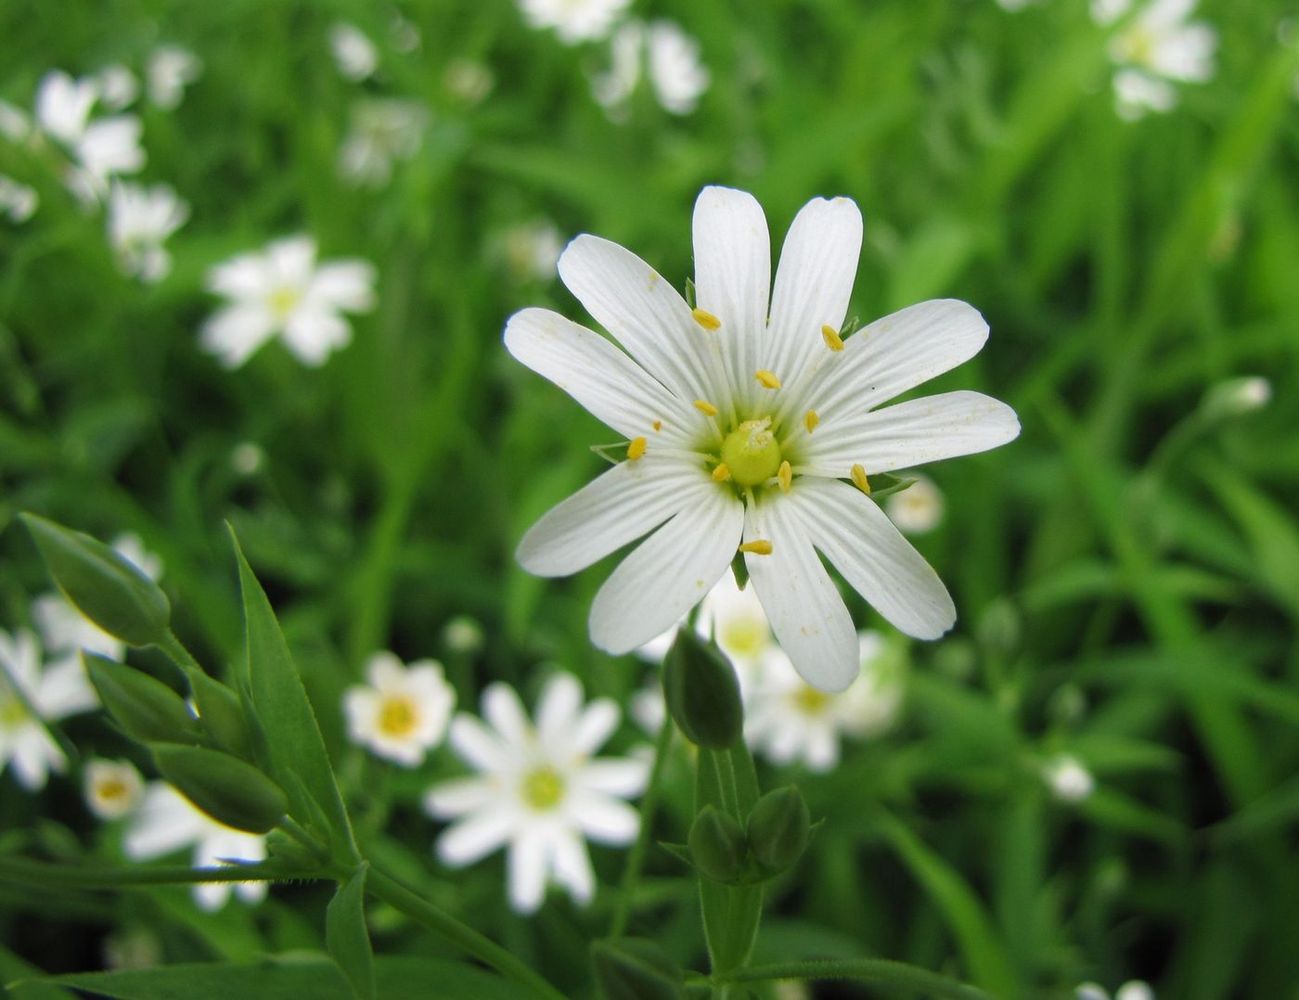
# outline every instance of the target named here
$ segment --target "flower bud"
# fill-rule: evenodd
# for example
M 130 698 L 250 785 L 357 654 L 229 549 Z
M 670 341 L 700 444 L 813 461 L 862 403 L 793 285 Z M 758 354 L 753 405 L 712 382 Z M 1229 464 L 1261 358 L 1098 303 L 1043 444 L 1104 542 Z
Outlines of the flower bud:
M 326 851 L 315 851 L 283 831 L 275 828 L 266 835 L 266 847 L 269 858 L 282 863 L 288 868 L 300 871 L 320 868 L 329 859 Z
M 737 820 L 729 814 L 709 804 L 698 813 L 689 831 L 688 840 L 692 863 L 702 876 L 718 882 L 727 883 L 736 881 L 744 872 L 746 857 L 745 835 Z
M 155 583 L 110 547 L 89 536 L 30 513 L 21 514 L 56 584 L 77 608 L 104 631 L 132 646 L 146 646 L 161 640 L 169 632 L 170 606 L 167 597 Z
M 161 775 L 209 816 L 230 827 L 252 833 L 265 833 L 275 826 L 287 811 L 287 800 L 280 788 L 260 771 L 247 763 L 223 752 L 206 748 L 173 744 L 155 744 L 150 747 Z
M 724 751 L 738 743 L 742 735 L 743 711 L 735 669 L 712 641 L 706 643 L 688 627 L 678 629 L 676 638 L 663 663 L 663 680 L 665 701 L 673 720 L 687 739 L 702 747 Z
M 189 682 L 198 711 L 201 725 L 219 746 L 240 757 L 251 758 L 251 742 L 242 704 L 237 694 L 228 686 L 196 669 L 189 674 Z
M 82 657 L 87 674 L 102 703 L 118 726 L 131 739 L 145 743 L 159 742 L 180 743 L 194 740 L 201 735 L 198 724 L 181 697 L 167 685 L 147 674 L 97 654 L 83 652 Z
M 776 874 L 792 866 L 805 850 L 810 835 L 810 814 L 805 800 L 796 787 L 791 785 L 767 793 L 758 800 L 750 814 L 748 822 L 748 835 L 749 845 L 755 859 L 763 870 L 770 874 Z
M 684 974 L 658 944 L 648 939 L 623 937 L 618 939 L 595 941 L 590 948 L 596 977 L 605 1000 L 680 1000 L 684 995 Z

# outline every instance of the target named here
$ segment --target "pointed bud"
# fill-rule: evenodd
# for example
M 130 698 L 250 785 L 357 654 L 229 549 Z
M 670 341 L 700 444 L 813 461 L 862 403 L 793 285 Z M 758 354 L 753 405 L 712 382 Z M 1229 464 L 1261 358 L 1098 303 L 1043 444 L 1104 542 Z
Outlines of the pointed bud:
M 698 813 L 690 829 L 688 840 L 692 862 L 701 875 L 714 881 L 725 883 L 735 882 L 744 872 L 746 857 L 745 834 L 735 818 L 709 804 Z
M 689 628 L 682 627 L 663 662 L 663 682 L 666 705 L 675 723 L 687 739 L 702 747 L 718 750 L 728 749 L 738 743 L 742 735 L 743 711 L 735 669 L 712 641 L 706 643 Z
M 753 808 L 748 821 L 748 841 L 754 857 L 762 869 L 769 874 L 776 874 L 792 866 L 802 854 L 808 842 L 810 829 L 810 814 L 805 800 L 796 787 L 791 785 L 770 792 L 760 798 Z
M 183 743 L 200 738 L 199 725 L 181 697 L 167 685 L 147 674 L 96 654 L 83 652 L 82 657 L 86 672 L 101 702 L 122 731 L 129 737 L 142 743 L 157 742 Z
M 265 833 L 275 826 L 287 811 L 287 800 L 281 789 L 260 771 L 247 763 L 223 752 L 206 748 L 173 744 L 154 744 L 150 747 L 160 773 L 198 808 L 225 825 L 251 833 Z
M 626 938 L 596 941 L 591 945 L 591 953 L 597 981 L 605 1000 L 680 1000 L 684 995 L 684 974 L 658 944 L 648 939 Z
M 76 607 L 105 632 L 133 646 L 146 646 L 161 640 L 169 629 L 170 607 L 167 597 L 153 581 L 110 547 L 89 536 L 30 513 L 22 513 L 21 517 L 31 533 L 56 584 Z
M 196 669 L 189 674 L 189 682 L 202 726 L 218 745 L 238 756 L 247 759 L 252 757 L 250 734 L 239 697 L 230 687 Z

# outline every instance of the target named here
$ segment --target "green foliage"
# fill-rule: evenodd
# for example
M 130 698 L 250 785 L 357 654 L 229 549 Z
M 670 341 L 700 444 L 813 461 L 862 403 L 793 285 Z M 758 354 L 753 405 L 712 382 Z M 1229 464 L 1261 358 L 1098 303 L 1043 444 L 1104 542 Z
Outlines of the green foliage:
M 369 1000 L 376 996 L 374 958 L 365 916 L 364 899 L 367 866 L 363 862 L 340 886 L 326 909 L 326 942 L 329 952 L 345 975 L 355 994 L 361 1000 Z
M 288 805 L 284 792 L 258 769 L 239 759 L 223 752 L 203 747 L 153 742 L 150 748 L 159 773 L 204 812 L 227 826 L 254 833 L 264 833 L 275 827 L 285 815 Z
M 83 652 L 82 657 L 86 672 L 104 707 L 124 734 L 139 742 L 166 742 L 171 743 L 198 742 L 201 736 L 199 725 L 179 695 L 169 687 L 151 676 L 97 654 Z

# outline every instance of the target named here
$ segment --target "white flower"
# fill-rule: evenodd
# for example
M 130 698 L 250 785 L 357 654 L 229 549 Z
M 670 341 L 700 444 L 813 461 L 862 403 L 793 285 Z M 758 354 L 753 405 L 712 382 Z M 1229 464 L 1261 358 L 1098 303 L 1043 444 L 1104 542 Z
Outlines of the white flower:
M 192 52 L 177 45 L 160 45 L 149 54 L 146 70 L 147 88 L 150 102 L 164 110 L 173 110 L 179 106 L 183 98 L 185 88 L 199 78 L 203 67 L 201 60 Z
M 944 513 L 944 501 L 942 493 L 930 478 L 917 474 L 914 483 L 903 491 L 891 495 L 885 499 L 885 510 L 896 526 L 906 534 L 922 534 L 931 531 L 940 524 Z
M 134 173 L 143 167 L 146 157 L 140 141 L 143 126 L 135 116 L 123 115 L 91 120 L 90 113 L 101 95 L 100 84 L 92 79 L 76 80 L 58 69 L 45 74 L 38 86 L 35 104 L 36 121 L 43 133 L 63 146 L 73 160 L 66 177 L 69 188 L 83 203 L 93 203 L 105 195 L 109 179 L 115 175 Z
M 1114 995 L 1114 1000 L 1155 1000 L 1155 995 L 1153 990 L 1145 981 L 1131 980 L 1120 986 Z M 1098 984 L 1089 982 L 1078 985 L 1075 991 L 1075 1000 L 1110 1000 L 1110 995 L 1108 991 Z
M 653 531 L 617 568 L 596 595 L 589 620 L 592 641 L 611 654 L 628 653 L 677 622 L 725 572 L 738 551 L 744 552 L 752 585 L 785 651 L 806 681 L 825 690 L 844 691 L 858 672 L 857 631 L 817 549 L 896 628 L 918 638 L 936 639 L 955 622 L 955 607 L 937 575 L 868 495 L 868 475 L 994 448 L 1018 436 L 1019 422 L 1010 407 L 978 392 L 950 392 L 877 407 L 973 356 L 987 339 L 987 325 L 973 307 L 951 299 L 918 303 L 841 340 L 862 237 L 861 213 L 850 199 L 812 200 L 794 219 L 771 291 L 768 227 L 758 202 L 743 192 L 711 186 L 700 193 L 694 216 L 697 309 L 692 310 L 667 281 L 630 251 L 591 235 L 578 236 L 559 259 L 560 278 L 590 312 L 626 349 L 549 310 L 528 308 L 510 318 L 504 340 L 512 355 L 565 390 L 629 441 L 627 458 L 543 517 L 522 539 L 516 555 L 525 569 L 546 577 L 572 574 Z
M 352 686 L 343 694 L 343 704 L 350 739 L 355 743 L 366 746 L 375 754 L 407 767 L 416 767 L 424 761 L 426 752 L 442 742 L 455 701 L 455 692 L 445 679 L 441 663 L 433 660 L 421 660 L 404 667 L 399 659 L 391 652 L 379 652 L 370 657 L 366 670 L 369 686 Z
M 746 694 L 745 731 L 747 743 L 775 764 L 782 765 L 800 761 L 811 771 L 824 772 L 838 765 L 841 736 L 860 738 L 879 733 L 893 721 L 901 700 L 902 690 L 896 667 L 891 663 L 881 635 L 868 631 L 860 633 L 859 646 L 863 671 L 847 690 L 839 694 L 827 693 L 804 682 L 782 651 L 774 649 L 768 653 Z
M 1201 411 L 1210 417 L 1240 417 L 1262 408 L 1270 402 L 1273 392 L 1270 380 L 1262 376 L 1240 376 L 1219 382 L 1208 389 L 1200 405 Z
M 143 782 L 137 769 L 130 762 L 95 759 L 86 763 L 84 774 L 84 795 L 88 807 L 94 815 L 101 819 L 110 821 L 121 818 L 134 810 L 139 803 L 143 793 Z
M 142 801 L 131 819 L 123 842 L 126 855 L 133 860 L 147 860 L 170 854 L 193 845 L 192 861 L 193 867 L 211 867 L 230 862 L 256 863 L 266 859 L 265 835 L 247 833 L 224 825 L 201 811 L 167 783 L 156 780 L 146 787 Z M 227 902 L 232 890 L 245 902 L 257 903 L 267 895 L 266 883 L 254 881 L 237 883 L 223 882 L 196 884 L 192 891 L 198 905 L 207 912 L 219 909 Z
M 99 704 L 79 662 L 71 659 L 43 669 L 39 645 L 31 631 L 20 629 L 11 634 L 0 630 L 0 771 L 11 764 L 17 781 L 29 791 L 37 791 L 45 785 L 49 771 L 62 773 L 67 763 L 63 753 L 41 723 L 57 721 L 67 716 L 92 709 Z
M 26 141 L 31 133 L 31 122 L 23 111 L 14 105 L 4 100 L 0 100 L 0 135 L 13 143 L 20 143 Z
M 0 175 L 0 212 L 7 216 L 13 223 L 17 224 L 27 221 L 35 212 L 39 204 L 39 197 L 35 189 L 6 175 Z
M 632 719 L 649 735 L 656 736 L 664 723 L 666 715 L 666 706 L 659 676 L 655 674 L 649 678 L 643 686 L 631 695 L 629 713 Z
M 245 253 L 213 268 L 208 275 L 208 290 L 228 298 L 231 302 L 207 320 L 201 333 L 202 347 L 216 355 L 230 369 L 241 365 L 276 332 L 302 363 L 318 367 L 332 351 L 348 344 L 352 332 L 341 312 L 365 312 L 373 307 L 375 272 L 372 264 L 356 258 L 316 263 L 317 246 L 311 237 L 303 235 L 272 242 L 262 253 Z
M 121 64 L 112 64 L 99 71 L 94 78 L 98 91 L 100 102 L 106 110 L 115 112 L 124 109 L 137 99 L 140 89 L 139 82 L 131 70 Z
M 381 186 L 390 180 L 394 161 L 413 159 L 421 146 L 428 123 L 428 113 L 423 107 L 412 101 L 385 99 L 359 101 L 352 107 L 351 128 L 339 150 L 339 171 L 344 178 L 358 185 Z
M 459 615 L 448 621 L 444 626 L 442 632 L 442 641 L 450 651 L 463 655 L 473 655 L 483 648 L 485 641 L 485 635 L 481 624 L 471 616 Z
M 517 912 L 530 913 L 540 907 L 548 879 L 553 878 L 580 904 L 590 902 L 596 885 L 585 839 L 621 846 L 634 840 L 640 820 L 635 810 L 620 800 L 641 793 L 649 771 L 645 760 L 592 758 L 618 725 L 619 709 L 610 699 L 597 699 L 583 707 L 581 686 L 572 675 L 560 673 L 549 678 L 540 694 L 534 727 L 513 688 L 497 682 L 483 692 L 482 709 L 489 726 L 462 712 L 451 722 L 449 745 L 480 775 L 436 785 L 427 794 L 424 805 L 434 818 L 458 820 L 441 834 L 436 844 L 439 858 L 452 868 L 468 865 L 508 844 L 509 903 Z
M 618 115 L 640 80 L 644 62 L 652 90 L 660 105 L 671 113 L 681 115 L 692 113 L 710 81 L 709 71 L 701 64 L 699 43 L 676 24 L 668 21 L 656 21 L 647 25 L 638 21 L 629 21 L 619 28 L 611 42 L 612 65 L 608 73 L 592 81 L 595 100 Z
M 38 85 L 35 101 L 35 119 L 41 130 L 52 138 L 71 147 L 81 140 L 89 122 L 90 113 L 99 96 L 98 85 L 93 79 L 75 79 L 60 69 L 47 72 Z
M 629 4 L 631 0 L 518 0 L 522 14 L 531 27 L 539 29 L 554 29 L 561 41 L 570 45 L 585 41 L 599 40 L 607 36 L 613 25 Z
M 507 267 L 516 280 L 550 282 L 556 276 L 556 266 L 564 244 L 558 228 L 549 219 L 538 219 L 530 222 L 517 224 L 506 231 L 502 239 L 503 253 Z
M 1118 30 L 1110 44 L 1110 57 L 1118 68 L 1114 80 L 1117 108 L 1121 116 L 1130 120 L 1140 117 L 1150 110 L 1164 112 L 1176 105 L 1176 91 L 1170 82 L 1204 82 L 1214 73 L 1213 57 L 1217 44 L 1217 33 L 1205 23 L 1187 23 L 1196 0 L 1151 0 L 1135 17 Z M 1132 0 L 1092 0 L 1092 15 L 1100 24 L 1109 24 L 1124 16 L 1132 8 Z
M 727 570 L 702 600 L 696 626 L 697 633 L 705 639 L 712 638 L 736 667 L 742 690 L 768 653 L 776 647 L 774 635 L 760 600 L 751 585 L 740 591 L 734 574 Z M 673 627 L 635 650 L 636 654 L 651 662 L 661 662 L 675 639 L 679 626 Z
M 189 205 L 177 196 L 173 189 L 164 184 L 147 187 L 134 184 L 115 182 L 110 189 L 107 213 L 108 237 L 124 273 L 149 283 L 158 282 L 171 271 L 171 258 L 163 243 L 187 221 Z
M 1095 781 L 1090 771 L 1074 756 L 1061 754 L 1048 762 L 1043 766 L 1043 777 L 1052 793 L 1058 800 L 1068 803 L 1078 803 L 1089 797 L 1095 789 Z
M 354 25 L 340 21 L 332 26 L 329 37 L 330 48 L 339 73 L 349 80 L 356 82 L 363 81 L 372 75 L 377 68 L 379 56 L 377 48 L 367 35 Z
M 477 105 L 489 95 L 495 84 L 495 80 L 490 68 L 482 62 L 464 57 L 457 57 L 448 62 L 443 77 L 443 82 L 448 92 L 469 106 Z

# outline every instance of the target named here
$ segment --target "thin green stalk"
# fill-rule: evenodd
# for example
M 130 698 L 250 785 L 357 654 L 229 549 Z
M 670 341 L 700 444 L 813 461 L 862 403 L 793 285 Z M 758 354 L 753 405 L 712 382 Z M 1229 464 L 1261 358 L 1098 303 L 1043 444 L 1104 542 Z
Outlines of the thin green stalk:
M 956 1000 L 988 1000 L 988 994 L 974 987 L 911 965 L 883 959 L 859 959 L 855 960 L 788 962 L 739 969 L 709 977 L 712 983 L 734 984 L 786 979 L 805 980 L 843 980 L 872 983 L 890 984 L 911 989 L 923 990 L 926 996 Z
M 321 872 L 289 870 L 276 863 L 231 865 L 209 868 L 194 868 L 187 866 L 149 866 L 114 868 L 84 868 L 80 866 L 56 864 L 32 859 L 0 858 L 0 881 L 45 888 L 76 889 L 111 889 L 138 885 L 183 884 L 215 882 L 283 881 L 294 879 L 311 879 L 327 877 Z
M 619 895 L 610 929 L 609 936 L 616 939 L 624 935 L 630 916 L 632 899 L 639 882 L 645 854 L 650 840 L 652 824 L 659 798 L 659 782 L 664 760 L 669 749 L 674 728 L 670 714 L 666 713 L 656 741 L 653 762 L 646 789 L 641 801 L 638 836 L 629 853 L 619 888 Z

